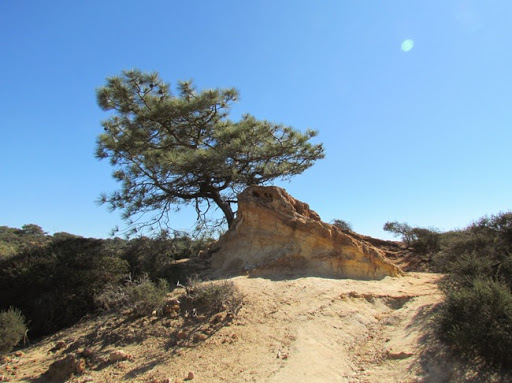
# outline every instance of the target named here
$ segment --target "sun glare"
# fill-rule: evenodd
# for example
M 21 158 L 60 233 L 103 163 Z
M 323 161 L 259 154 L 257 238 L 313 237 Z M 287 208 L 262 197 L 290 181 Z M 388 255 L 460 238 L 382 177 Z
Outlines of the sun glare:
M 408 52 L 412 50 L 414 46 L 414 41 L 411 39 L 407 39 L 403 41 L 401 45 L 401 50 L 404 52 Z

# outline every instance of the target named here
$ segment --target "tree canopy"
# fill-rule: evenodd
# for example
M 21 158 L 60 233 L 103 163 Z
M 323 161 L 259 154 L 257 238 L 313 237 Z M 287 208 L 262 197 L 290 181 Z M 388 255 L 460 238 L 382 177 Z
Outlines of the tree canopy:
M 246 113 L 236 122 L 228 118 L 232 104 L 238 100 L 238 91 L 234 88 L 197 91 L 192 81 L 178 81 L 177 94 L 173 94 L 170 85 L 162 80 L 157 73 L 145 73 L 138 70 L 128 70 L 117 76 L 108 78 L 105 86 L 97 90 L 97 102 L 104 111 L 113 111 L 111 117 L 101 123 L 105 132 L 98 137 L 96 156 L 100 159 L 108 158 L 115 169 L 113 177 L 121 183 L 121 189 L 101 196 L 101 203 L 107 203 L 112 210 L 122 209 L 124 218 L 136 229 L 142 225 L 168 225 L 170 212 L 181 204 L 194 204 L 199 218 L 204 218 L 212 203 L 221 209 L 229 226 L 235 217 L 232 204 L 236 202 L 236 195 L 247 186 L 257 184 L 267 184 L 276 179 L 287 179 L 302 172 L 313 165 L 316 160 L 324 157 L 323 144 L 313 144 L 309 140 L 317 135 L 316 131 L 310 130 L 303 132 L 284 125 L 258 119 Z

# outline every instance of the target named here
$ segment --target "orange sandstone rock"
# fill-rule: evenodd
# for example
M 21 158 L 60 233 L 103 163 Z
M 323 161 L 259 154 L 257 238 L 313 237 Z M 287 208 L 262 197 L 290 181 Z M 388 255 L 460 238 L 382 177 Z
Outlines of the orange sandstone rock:
M 216 242 L 210 247 L 209 252 L 212 256 L 212 265 L 218 274 L 232 274 L 247 273 L 251 276 L 285 274 L 325 277 L 363 279 L 381 279 L 387 276 L 399 276 L 403 274 L 401 269 L 386 259 L 380 250 L 357 235 L 321 221 L 319 215 L 306 204 L 293 198 L 284 189 L 277 187 L 251 186 L 238 196 L 238 208 L 237 215 L 230 229 Z

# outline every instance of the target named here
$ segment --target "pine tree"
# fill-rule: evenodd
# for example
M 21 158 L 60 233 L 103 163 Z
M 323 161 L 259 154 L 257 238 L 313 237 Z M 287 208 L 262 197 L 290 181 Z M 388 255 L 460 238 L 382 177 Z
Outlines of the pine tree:
M 194 203 L 199 217 L 204 216 L 212 201 L 221 209 L 228 224 L 233 223 L 234 215 L 232 204 L 236 202 L 236 194 L 248 185 L 267 184 L 276 179 L 287 179 L 311 167 L 316 160 L 324 157 L 323 144 L 312 144 L 309 140 L 317 135 L 316 131 L 308 130 L 303 133 L 288 126 L 257 119 L 249 114 L 244 114 L 237 123 L 228 118 L 231 106 L 238 98 L 238 91 L 234 88 L 205 90 L 198 92 L 191 81 L 178 81 L 177 95 L 172 94 L 170 85 L 161 80 L 157 73 L 145 73 L 138 70 L 129 70 L 118 76 L 108 78 L 105 86 L 97 90 L 98 105 L 105 111 L 113 111 L 111 117 L 101 123 L 105 132 L 98 136 L 96 156 L 100 159 L 108 158 L 115 169 L 113 177 L 122 184 L 121 189 L 108 195 L 102 194 L 101 203 L 107 203 L 112 210 L 123 209 L 123 218 L 132 223 L 139 218 L 135 226 L 168 223 L 170 211 L 181 204 Z M 149 219 L 140 219 L 148 213 L 157 214 Z

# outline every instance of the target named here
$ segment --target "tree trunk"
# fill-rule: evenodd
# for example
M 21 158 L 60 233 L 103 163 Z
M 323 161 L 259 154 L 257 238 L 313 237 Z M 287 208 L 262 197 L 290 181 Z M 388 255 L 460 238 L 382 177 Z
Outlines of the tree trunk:
M 230 228 L 232 223 L 234 220 L 235 215 L 231 207 L 230 203 L 223 200 L 218 191 L 216 191 L 212 193 L 212 198 L 216 204 L 217 204 L 224 214 L 228 224 L 228 228 Z

